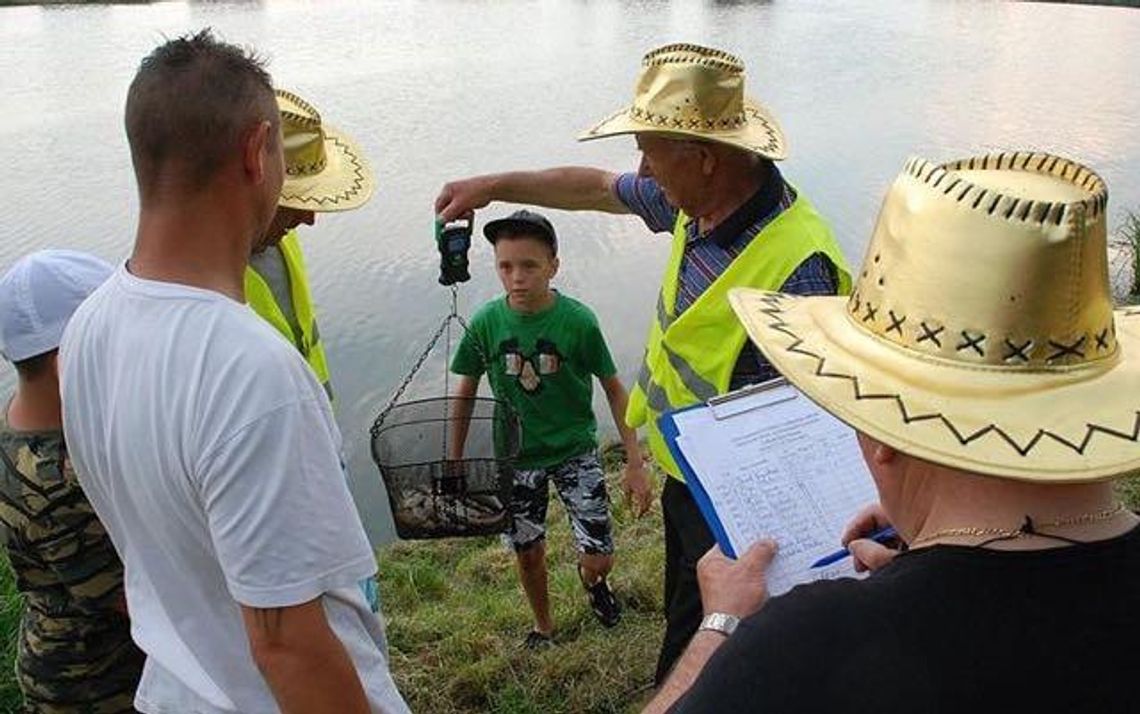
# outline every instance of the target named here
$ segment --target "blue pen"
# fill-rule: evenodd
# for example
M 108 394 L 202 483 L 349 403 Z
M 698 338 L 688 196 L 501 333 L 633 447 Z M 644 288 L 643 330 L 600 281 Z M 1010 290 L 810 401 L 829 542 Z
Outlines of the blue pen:
M 844 548 L 821 558 L 812 564 L 810 568 L 816 568 L 830 565 L 851 555 L 850 551 Z M 887 526 L 872 533 L 868 538 L 882 544 L 898 536 L 893 526 Z

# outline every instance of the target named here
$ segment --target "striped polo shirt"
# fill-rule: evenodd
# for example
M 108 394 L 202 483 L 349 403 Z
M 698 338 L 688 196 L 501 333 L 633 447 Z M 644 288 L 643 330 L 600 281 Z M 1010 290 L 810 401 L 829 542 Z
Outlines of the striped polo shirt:
M 794 203 L 797 192 L 784 180 L 776 166 L 769 163 L 769 174 L 755 194 L 726 219 L 711 230 L 701 234 L 697 219 L 691 218 L 685 225 L 686 243 L 680 266 L 675 312 L 679 317 L 718 278 L 764 227 Z M 653 232 L 672 234 L 680 210 L 668 202 L 662 189 L 653 178 L 641 177 L 634 173 L 623 173 L 616 178 L 613 190 L 618 199 Z M 802 295 L 835 295 L 838 289 L 837 269 L 823 253 L 815 253 L 802 262 L 780 288 L 781 292 Z M 729 388 L 733 389 L 780 376 L 750 341 L 746 342 L 734 368 Z

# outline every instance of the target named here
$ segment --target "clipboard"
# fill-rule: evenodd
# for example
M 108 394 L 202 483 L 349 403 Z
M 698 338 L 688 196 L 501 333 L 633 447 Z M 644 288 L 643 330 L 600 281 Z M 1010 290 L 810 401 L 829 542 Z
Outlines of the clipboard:
M 745 387 L 675 411 L 665 413 L 658 418 L 658 427 L 675 462 L 681 470 L 686 484 L 693 496 L 701 513 L 724 554 L 735 560 L 738 556 L 714 506 L 698 475 L 682 451 L 677 441 L 681 434 L 676 421 L 676 415 L 698 409 L 708 409 L 717 421 L 733 419 L 765 407 L 786 402 L 800 397 L 799 391 L 774 395 L 775 390 L 789 385 L 786 379 L 779 377 L 774 379 Z
M 668 448 L 679 467 L 698 508 L 723 552 L 734 559 L 759 538 L 772 537 L 782 546 L 767 574 L 770 595 L 776 596 L 800 583 L 826 578 L 857 576 L 848 558 L 817 568 L 815 562 L 839 549 L 842 530 L 857 511 L 879 498 L 853 429 L 799 392 L 794 386 L 781 378 L 738 390 L 659 417 L 657 423 Z

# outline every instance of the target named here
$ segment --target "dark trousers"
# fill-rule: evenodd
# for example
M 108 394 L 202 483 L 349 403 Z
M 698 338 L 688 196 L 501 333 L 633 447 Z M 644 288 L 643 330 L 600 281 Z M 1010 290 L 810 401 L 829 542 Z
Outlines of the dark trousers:
M 655 674 L 655 683 L 660 685 L 699 627 L 703 614 L 696 572 L 697 561 L 714 545 L 715 540 L 686 485 L 673 478 L 666 478 L 661 497 L 665 532 L 665 612 L 667 624 Z

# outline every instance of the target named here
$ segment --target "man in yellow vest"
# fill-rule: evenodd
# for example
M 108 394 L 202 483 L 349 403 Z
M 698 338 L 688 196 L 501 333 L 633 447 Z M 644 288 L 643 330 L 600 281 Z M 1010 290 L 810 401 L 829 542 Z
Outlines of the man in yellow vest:
M 632 134 L 643 157 L 637 173 L 616 174 L 596 168 L 568 167 L 478 176 L 447 183 L 436 200 L 436 211 L 443 220 L 452 220 L 497 200 L 573 210 L 579 209 L 638 215 L 651 231 L 672 233 L 673 241 L 639 377 L 631 391 L 626 420 L 630 427 L 645 426 L 652 456 L 668 477 L 662 492 L 666 547 L 665 600 L 667 627 L 655 675 L 659 684 L 703 620 L 694 564 L 715 542 L 657 428 L 658 416 L 742 386 L 775 377 L 777 373 L 750 343 L 725 298 L 730 287 L 747 286 L 800 294 L 847 293 L 851 282 L 846 262 L 827 224 L 802 194 L 784 180 L 774 163 L 788 155 L 783 131 L 768 109 L 744 95 L 744 63 L 729 53 L 692 44 L 672 44 L 651 51 L 644 57 L 632 105 L 608 117 L 579 138 L 583 140 Z M 626 484 L 627 489 L 648 489 L 648 484 Z
M 366 204 L 375 186 L 372 174 L 359 149 L 349 137 L 326 124 L 314 107 L 296 95 L 283 90 L 276 90 L 276 98 L 280 110 L 286 168 L 286 175 L 276 214 L 260 245 L 255 246 L 245 277 L 245 293 L 250 306 L 299 349 L 332 399 L 331 380 L 312 302 L 302 253 L 295 229 L 300 224 L 313 225 L 316 213 L 352 210 Z

